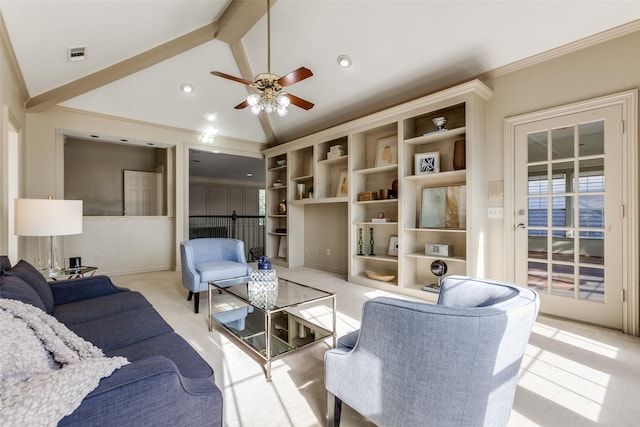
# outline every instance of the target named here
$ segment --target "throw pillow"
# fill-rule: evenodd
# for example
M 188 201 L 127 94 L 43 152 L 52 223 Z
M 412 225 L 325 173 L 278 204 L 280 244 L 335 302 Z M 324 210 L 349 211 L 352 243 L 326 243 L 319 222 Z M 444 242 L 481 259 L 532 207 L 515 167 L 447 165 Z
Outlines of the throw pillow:
M 49 314 L 53 311 L 54 303 L 53 295 L 49 285 L 44 277 L 37 269 L 27 262 L 21 259 L 17 264 L 13 266 L 9 272 L 19 277 L 35 290 L 44 304 L 45 310 Z
M 40 298 L 33 288 L 32 288 L 25 282 L 17 276 L 5 272 L 0 275 L 0 298 L 16 300 L 32 305 L 45 311 L 45 306 Z

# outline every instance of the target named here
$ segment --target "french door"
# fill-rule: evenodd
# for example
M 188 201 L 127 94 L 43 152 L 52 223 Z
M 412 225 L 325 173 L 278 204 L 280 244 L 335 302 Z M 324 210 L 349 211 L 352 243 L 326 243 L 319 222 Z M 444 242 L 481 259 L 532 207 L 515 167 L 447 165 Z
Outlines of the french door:
M 514 127 L 513 142 L 514 166 L 513 170 L 514 244 L 514 270 L 515 282 L 535 289 L 541 297 L 541 312 L 623 330 L 623 291 L 625 260 L 624 232 L 625 210 L 623 191 L 625 185 L 623 149 L 623 108 L 619 103 L 527 122 Z

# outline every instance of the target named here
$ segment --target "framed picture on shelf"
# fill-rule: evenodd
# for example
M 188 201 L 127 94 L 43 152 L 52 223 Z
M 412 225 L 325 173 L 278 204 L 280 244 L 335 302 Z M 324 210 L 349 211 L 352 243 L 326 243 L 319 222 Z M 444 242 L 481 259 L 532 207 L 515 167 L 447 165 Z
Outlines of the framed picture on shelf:
M 339 175 L 338 181 L 337 182 L 336 197 L 344 197 L 348 196 L 348 187 L 349 189 L 348 181 L 348 177 L 347 170 L 342 170 Z
M 398 236 L 396 235 L 391 235 L 389 241 L 389 243 L 387 255 L 397 257 L 398 255 Z
M 376 147 L 375 167 L 381 167 L 390 165 L 394 165 L 398 163 L 397 152 L 397 135 L 387 137 L 378 139 Z
M 428 152 L 426 153 L 419 153 L 415 154 L 415 175 L 420 175 L 437 173 L 440 171 L 439 166 L 439 152 Z
M 278 250 L 278 257 L 286 259 L 287 257 L 287 237 L 285 236 L 280 236 L 280 238 Z
M 420 228 L 441 228 L 466 229 L 466 185 L 454 185 L 452 186 L 423 188 L 420 213 Z

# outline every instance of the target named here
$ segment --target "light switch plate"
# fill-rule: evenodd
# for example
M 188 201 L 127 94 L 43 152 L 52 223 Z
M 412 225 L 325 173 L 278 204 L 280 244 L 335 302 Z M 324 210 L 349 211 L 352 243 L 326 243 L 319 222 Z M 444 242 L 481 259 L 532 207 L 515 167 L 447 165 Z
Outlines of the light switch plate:
M 488 218 L 491 219 L 502 219 L 504 215 L 503 214 L 503 207 L 489 207 L 488 210 Z

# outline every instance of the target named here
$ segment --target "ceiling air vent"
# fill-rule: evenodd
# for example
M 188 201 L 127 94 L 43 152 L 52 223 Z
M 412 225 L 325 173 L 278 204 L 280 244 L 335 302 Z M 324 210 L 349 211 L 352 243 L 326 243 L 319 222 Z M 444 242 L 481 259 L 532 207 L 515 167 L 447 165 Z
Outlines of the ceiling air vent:
M 71 47 L 67 48 L 67 60 L 68 62 L 77 61 L 81 61 L 85 59 L 86 51 L 86 46 L 77 46 L 75 47 Z

